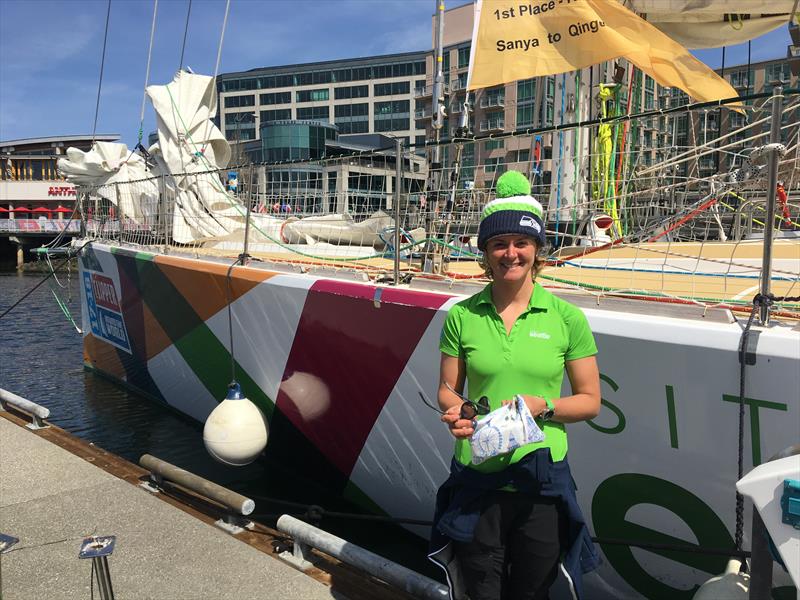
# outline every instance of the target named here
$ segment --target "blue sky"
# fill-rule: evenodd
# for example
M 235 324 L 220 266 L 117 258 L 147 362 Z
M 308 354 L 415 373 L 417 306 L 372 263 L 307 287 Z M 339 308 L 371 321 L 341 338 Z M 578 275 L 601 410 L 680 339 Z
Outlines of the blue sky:
M 42 136 L 92 133 L 107 2 L 103 0 L 0 0 L 0 140 Z M 432 0 L 424 0 L 232 0 L 219 72 L 239 71 L 258 67 L 430 49 Z M 138 131 L 153 6 L 152 0 L 112 0 L 105 68 L 97 129 L 98 133 L 118 133 L 127 144 L 134 145 Z M 184 63 L 198 73 L 213 74 L 225 5 L 225 0 L 193 0 Z M 151 83 L 167 83 L 178 68 L 188 0 L 160 0 L 150 75 Z M 752 61 L 785 56 L 789 38 L 785 27 L 752 42 Z M 726 49 L 726 66 L 747 62 L 747 44 Z M 718 68 L 721 58 L 721 48 L 695 53 L 708 64 Z M 145 109 L 144 135 L 155 128 L 150 104 Z M 446 1 L 447 9 L 466 3 L 462 0 Z

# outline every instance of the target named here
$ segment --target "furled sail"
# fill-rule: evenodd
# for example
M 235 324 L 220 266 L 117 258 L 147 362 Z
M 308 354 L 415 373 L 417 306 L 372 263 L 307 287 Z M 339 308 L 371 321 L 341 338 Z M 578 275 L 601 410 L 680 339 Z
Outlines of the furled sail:
M 175 195 L 173 222 L 173 239 L 178 242 L 189 243 L 203 238 L 223 236 L 243 227 L 245 210 L 236 198 L 227 192 L 214 170 L 226 167 L 231 155 L 230 146 L 212 120 L 216 114 L 217 97 L 213 77 L 179 71 L 170 84 L 147 86 L 146 91 L 155 109 L 158 135 L 158 148 L 150 148 L 161 171 L 172 175 Z
M 694 49 L 719 47 L 738 44 L 765 34 L 787 23 L 795 0 L 622 0 L 624 5 L 639 14 L 646 20 L 671 38 L 687 48 Z
M 144 159 L 138 154 L 130 152 L 125 144 L 99 141 L 94 143 L 92 149 L 86 152 L 73 148 L 68 148 L 65 157 L 58 159 L 58 169 L 65 178 L 79 188 L 93 186 L 98 189 L 98 194 L 106 199 L 117 208 L 120 218 L 126 218 L 142 225 L 149 223 L 156 214 L 158 204 L 159 190 L 153 181 L 146 179 L 149 175 Z M 137 185 L 114 185 L 131 181 L 137 181 Z

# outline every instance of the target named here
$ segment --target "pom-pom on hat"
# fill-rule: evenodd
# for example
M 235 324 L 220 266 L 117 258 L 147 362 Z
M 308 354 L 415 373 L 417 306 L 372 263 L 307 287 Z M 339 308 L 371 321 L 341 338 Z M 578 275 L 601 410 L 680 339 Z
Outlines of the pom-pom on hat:
M 478 248 L 483 251 L 490 238 L 511 234 L 524 235 L 534 238 L 540 248 L 544 247 L 546 243 L 544 226 L 542 218 L 543 212 L 542 205 L 530 195 L 530 184 L 525 176 L 518 171 L 511 170 L 503 174 L 498 180 L 496 186 L 496 199 L 488 203 L 482 212 L 478 235 Z

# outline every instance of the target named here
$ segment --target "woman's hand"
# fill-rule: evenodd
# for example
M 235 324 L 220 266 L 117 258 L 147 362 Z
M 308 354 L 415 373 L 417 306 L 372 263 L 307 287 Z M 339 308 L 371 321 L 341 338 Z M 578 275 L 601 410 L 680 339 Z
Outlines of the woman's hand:
M 475 422 L 470 420 L 460 418 L 460 406 L 450 406 L 441 417 L 441 421 L 447 424 L 451 434 L 458 439 L 470 437 L 474 432 L 474 428 Z

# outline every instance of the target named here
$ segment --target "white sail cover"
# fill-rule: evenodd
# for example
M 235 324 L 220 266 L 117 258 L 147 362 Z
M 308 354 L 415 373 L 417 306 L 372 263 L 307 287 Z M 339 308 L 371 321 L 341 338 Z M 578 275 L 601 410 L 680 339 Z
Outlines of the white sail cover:
M 59 159 L 57 164 L 60 172 L 69 182 L 79 187 L 100 186 L 98 193 L 118 208 L 120 218 L 126 218 L 143 225 L 151 222 L 157 211 L 159 194 L 156 184 L 146 178 L 150 176 L 143 158 L 139 155 L 130 151 L 125 144 L 99 141 L 94 143 L 92 149 L 86 152 L 73 148 L 68 148 L 65 157 Z M 127 184 L 136 180 L 136 184 Z
M 621 0 L 624 5 L 642 16 L 649 22 L 671 38 L 690 49 L 711 48 L 738 44 L 765 34 L 787 23 L 795 0 Z
M 173 222 L 173 239 L 180 243 L 194 242 L 203 238 L 223 236 L 243 227 L 245 210 L 236 198 L 226 191 L 217 173 L 209 172 L 227 166 L 231 155 L 230 146 L 212 120 L 216 116 L 217 98 L 213 77 L 179 71 L 170 84 L 147 86 L 146 91 L 155 109 L 159 142 L 157 149 L 152 149 L 161 170 L 173 175 L 175 190 Z

